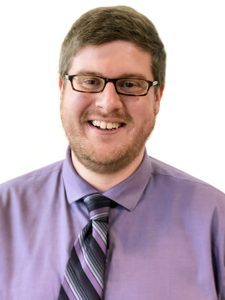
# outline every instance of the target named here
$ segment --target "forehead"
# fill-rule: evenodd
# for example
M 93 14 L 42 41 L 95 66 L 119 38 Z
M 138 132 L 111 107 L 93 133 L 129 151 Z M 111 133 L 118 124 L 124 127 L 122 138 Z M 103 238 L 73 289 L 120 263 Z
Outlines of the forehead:
M 93 72 L 98 73 L 107 77 L 117 77 L 123 74 L 141 74 L 147 78 L 152 77 L 152 73 L 151 69 L 152 59 L 150 53 L 138 47 L 134 44 L 130 42 L 124 41 L 115 41 L 101 45 L 95 46 L 87 46 L 78 51 L 78 52 L 74 57 L 72 61 L 71 67 L 69 71 L 70 74 L 76 74 L 80 72 Z

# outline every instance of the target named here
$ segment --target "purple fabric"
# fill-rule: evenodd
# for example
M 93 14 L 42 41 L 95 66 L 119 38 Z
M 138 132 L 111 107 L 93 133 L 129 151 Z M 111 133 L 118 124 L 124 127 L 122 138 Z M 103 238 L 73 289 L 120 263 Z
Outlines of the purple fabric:
M 96 229 L 97 228 L 95 228 L 92 233 L 92 235 L 99 246 L 104 254 L 106 254 L 107 250 L 106 248 L 107 240 L 107 238 L 106 240 L 107 236 L 105 239 L 102 237 Z
M 64 285 L 63 286 L 66 293 L 70 300 L 71 299 L 77 300 L 76 296 L 73 294 L 69 285 L 66 281 L 64 281 Z
M 109 222 L 110 230 L 110 241 L 107 260 L 105 300 L 151 300 L 208 300 L 225 299 L 225 271 L 224 267 L 225 247 L 225 195 L 214 188 L 176 169 L 145 155 L 144 161 L 134 174 L 104 194 L 119 204 L 112 211 Z M 88 211 L 80 199 L 86 195 L 97 191 L 77 175 L 71 164 L 70 153 L 68 150 L 67 159 L 0 185 L 0 299 L 15 300 L 31 300 L 56 300 L 73 243 L 81 230 L 88 223 Z

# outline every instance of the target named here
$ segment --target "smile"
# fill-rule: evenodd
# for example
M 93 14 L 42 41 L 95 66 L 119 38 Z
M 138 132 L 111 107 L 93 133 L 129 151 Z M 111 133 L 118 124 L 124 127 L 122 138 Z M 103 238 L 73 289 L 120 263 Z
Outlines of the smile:
M 95 127 L 97 127 L 97 128 L 105 130 L 105 129 L 110 130 L 117 129 L 121 127 L 126 124 L 116 122 L 109 122 L 97 120 L 91 120 L 89 123 Z

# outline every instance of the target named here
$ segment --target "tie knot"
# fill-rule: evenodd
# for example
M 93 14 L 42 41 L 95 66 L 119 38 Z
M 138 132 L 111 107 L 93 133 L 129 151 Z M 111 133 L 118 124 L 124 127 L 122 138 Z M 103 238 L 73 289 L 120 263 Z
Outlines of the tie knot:
M 94 193 L 96 194 L 91 194 L 87 196 L 84 198 L 84 202 L 86 205 L 90 215 L 90 219 L 93 220 L 99 220 L 97 221 L 103 220 L 101 221 L 107 220 L 109 213 L 110 208 L 115 206 L 115 202 L 105 196 L 102 195 L 98 193 Z

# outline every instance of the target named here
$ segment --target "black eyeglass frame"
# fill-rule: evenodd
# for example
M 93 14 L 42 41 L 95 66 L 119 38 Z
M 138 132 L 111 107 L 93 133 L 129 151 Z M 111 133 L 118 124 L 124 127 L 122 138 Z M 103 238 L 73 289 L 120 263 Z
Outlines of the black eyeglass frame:
M 104 84 L 101 90 L 95 91 L 94 92 L 79 90 L 74 88 L 73 83 L 73 78 L 79 76 L 83 76 L 79 74 L 72 75 L 66 74 L 64 77 L 65 79 L 70 81 L 72 89 L 75 91 L 81 92 L 84 93 L 98 93 L 102 92 L 105 88 L 105 87 L 108 82 L 112 82 L 114 85 L 117 94 L 129 96 L 143 96 L 147 95 L 149 90 L 152 85 L 153 87 L 158 85 L 158 81 L 152 81 L 140 78 L 107 78 L 99 76 L 94 76 L 92 77 L 98 78 L 104 80 Z M 116 83 L 120 80 L 124 80 L 125 79 L 137 79 L 145 81 L 148 85 L 146 92 L 142 94 L 135 94 L 125 93 L 118 91 Z

